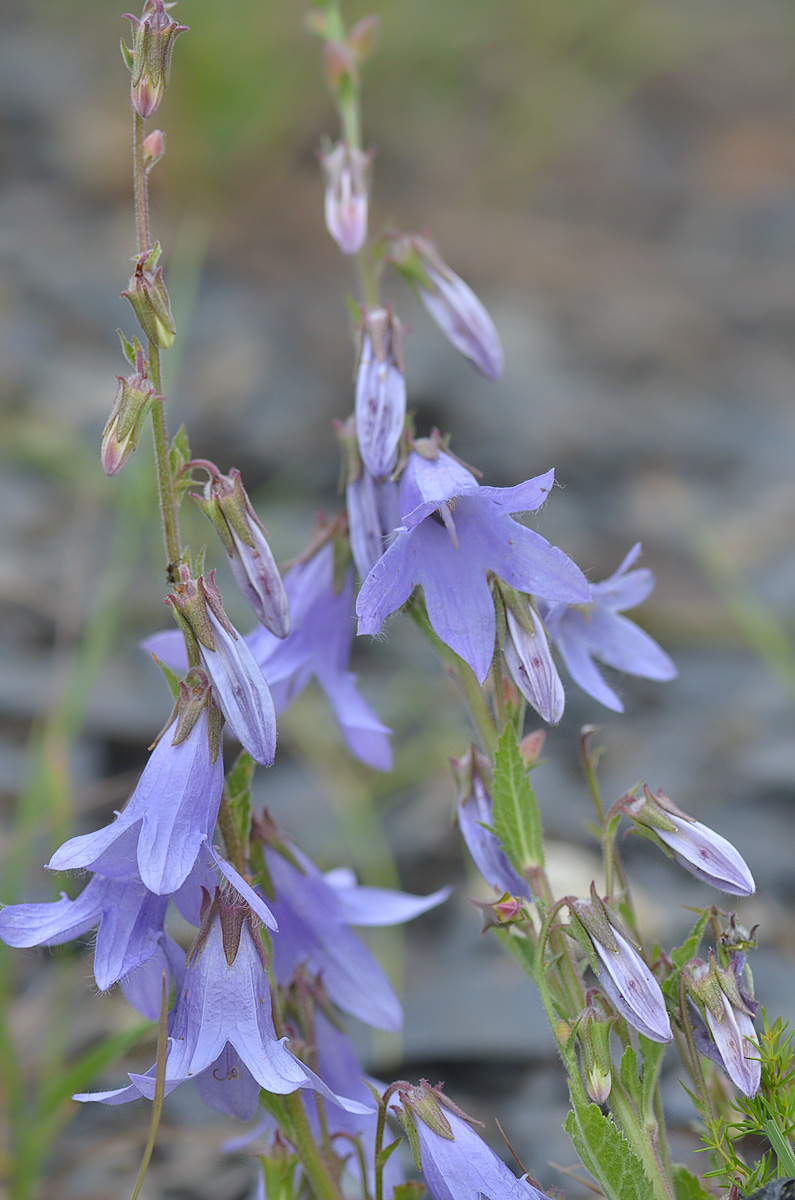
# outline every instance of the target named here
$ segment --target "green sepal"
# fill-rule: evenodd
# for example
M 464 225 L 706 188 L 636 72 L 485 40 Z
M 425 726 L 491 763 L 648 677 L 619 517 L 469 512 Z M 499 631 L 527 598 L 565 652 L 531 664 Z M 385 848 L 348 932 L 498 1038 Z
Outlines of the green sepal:
M 514 728 L 508 723 L 500 737 L 495 760 L 492 796 L 494 828 L 516 870 L 525 878 L 535 869 L 543 867 L 544 857 L 540 814 L 519 749 Z
M 178 699 L 180 692 L 180 680 L 176 674 L 161 660 L 152 652 L 152 658 L 161 671 L 175 701 Z
M 137 365 L 136 358 L 136 353 L 142 349 L 137 338 L 133 338 L 132 342 L 129 341 L 121 329 L 117 329 L 117 333 L 120 339 L 122 352 L 129 363 L 134 369 Z
M 120 48 L 123 60 L 128 70 L 132 72 L 134 63 L 133 51 L 126 45 L 122 37 L 120 40 Z
M 383 1168 L 391 1155 L 400 1144 L 401 1139 L 399 1138 L 380 1150 L 376 1156 L 375 1161 L 376 1168 Z
M 294 1184 L 299 1158 L 295 1153 L 290 1153 L 285 1149 L 271 1156 L 265 1155 L 257 1155 L 262 1168 L 266 1200 L 295 1200 L 296 1194 Z
M 414 1163 L 417 1171 L 421 1171 L 419 1140 L 413 1116 L 406 1107 L 402 1106 L 394 1110 L 397 1118 L 403 1127 L 408 1139 L 411 1150 Z
M 204 575 L 207 549 L 206 544 L 201 546 L 196 558 L 196 562 L 194 574 L 197 578 Z

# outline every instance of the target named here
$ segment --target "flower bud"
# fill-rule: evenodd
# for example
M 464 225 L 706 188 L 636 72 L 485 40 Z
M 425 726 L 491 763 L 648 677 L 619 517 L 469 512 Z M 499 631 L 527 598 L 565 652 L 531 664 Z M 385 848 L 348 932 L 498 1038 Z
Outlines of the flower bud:
M 130 51 L 122 42 L 122 54 L 131 72 L 131 99 L 136 112 L 144 119 L 151 117 L 157 111 L 168 83 L 173 45 L 178 34 L 187 30 L 187 26 L 180 25 L 169 17 L 164 0 L 146 0 L 141 19 L 125 13 L 132 26 L 133 45 Z
M 514 869 L 505 850 L 493 830 L 493 817 L 491 793 L 491 768 L 488 760 L 472 746 L 460 760 L 450 760 L 458 788 L 457 812 L 459 828 L 474 862 L 485 881 L 499 893 L 506 893 L 510 896 L 532 900 L 532 893 L 528 883 Z
M 369 175 L 373 155 L 348 146 L 346 142 L 342 141 L 332 148 L 321 151 L 320 158 L 326 180 L 325 203 L 325 218 L 327 229 L 343 253 L 349 256 L 357 253 L 364 243 L 367 235 Z
M 395 468 L 398 446 L 406 413 L 406 393 L 403 345 L 406 329 L 389 308 L 367 310 L 363 313 L 355 398 L 355 424 L 362 461 L 372 476 L 378 479 L 387 475 Z
M 160 247 L 157 242 L 153 248 L 139 256 L 128 288 L 120 294 L 128 299 L 144 332 L 149 340 L 160 348 L 167 349 L 172 345 L 176 332 L 168 294 L 163 280 L 162 269 L 158 266 Z
M 142 353 L 138 350 L 137 371 L 126 379 L 117 375 L 118 386 L 112 411 L 102 434 L 101 459 L 105 475 L 112 476 L 120 471 L 135 448 L 152 399 L 155 395 L 155 389 L 146 377 Z
M 267 540 L 266 533 L 243 487 L 240 472 L 233 468 L 226 477 L 212 464 L 202 460 L 196 463 L 211 472 L 203 495 L 191 494 L 207 517 L 213 522 L 230 559 L 230 565 L 239 587 L 261 623 L 279 638 L 287 637 L 290 627 L 289 606 L 283 583 Z
M 342 459 L 342 482 L 345 486 L 346 504 L 351 551 L 359 576 L 364 580 L 386 549 L 391 535 L 399 523 L 397 483 L 390 478 L 376 480 L 362 463 L 355 428 L 355 418 L 351 417 L 345 422 L 334 422 Z
M 194 580 L 189 569 L 184 563 L 180 569 L 180 580 L 172 594 L 166 598 L 180 627 L 191 641 L 211 682 L 215 700 L 231 730 L 251 757 L 263 765 L 271 765 L 275 754 L 276 736 L 275 710 L 268 686 L 247 645 L 228 621 L 212 573 L 206 580 L 201 576 Z
M 464 281 L 447 266 L 432 242 L 414 234 L 394 239 L 386 256 L 417 292 L 422 303 L 452 345 L 486 377 L 496 380 L 503 372 L 503 352 L 494 324 L 481 302 Z
M 682 970 L 689 996 L 698 1003 L 698 1008 L 690 1006 L 694 1036 L 699 1051 L 720 1065 L 738 1089 L 747 1097 L 753 1097 L 759 1089 L 761 1080 L 760 1050 L 753 1024 L 758 1005 L 742 987 L 741 978 L 745 960 L 742 954 L 735 955 L 727 967 L 719 968 L 712 953 L 709 964 L 697 959 L 691 960 Z
M 146 136 L 143 143 L 143 147 L 144 167 L 147 172 L 158 162 L 165 152 L 165 136 L 161 130 L 155 129 Z
M 531 602 L 500 582 L 499 587 L 506 601 L 506 636 L 504 646 L 505 659 L 516 686 L 542 718 L 550 724 L 557 724 L 563 715 L 565 700 L 563 686 L 552 658 L 551 650 L 543 624 Z
M 595 1103 L 602 1104 L 607 1102 L 612 1086 L 611 1060 L 609 1046 L 609 1038 L 613 1019 L 607 1019 L 592 1002 L 593 992 L 588 992 L 586 1006 L 578 1020 L 576 1028 L 588 1094 Z
M 661 789 L 654 796 L 648 787 L 644 785 L 644 795 L 635 799 L 627 797 L 621 805 L 626 814 L 639 824 L 652 831 L 670 851 L 676 861 L 697 878 L 731 895 L 748 896 L 755 892 L 755 883 L 747 864 L 733 845 L 720 835 L 680 810 Z
M 614 1008 L 629 1024 L 651 1040 L 668 1043 L 673 1037 L 661 989 L 647 966 L 618 928 L 617 918 L 609 912 L 592 884 L 590 901 L 571 899 L 567 901 L 573 917 L 585 932 L 596 955 L 596 970 L 600 984 Z

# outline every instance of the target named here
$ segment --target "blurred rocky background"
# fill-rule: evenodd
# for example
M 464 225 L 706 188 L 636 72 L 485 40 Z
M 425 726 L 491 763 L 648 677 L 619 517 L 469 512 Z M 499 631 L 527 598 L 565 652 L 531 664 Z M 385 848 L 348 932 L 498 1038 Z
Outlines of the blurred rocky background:
M 638 539 L 659 584 L 640 619 L 676 659 L 681 675 L 672 685 L 622 682 L 627 714 L 617 718 L 574 690 L 534 777 L 562 889 L 585 891 L 595 869 L 575 737 L 582 723 L 602 724 L 604 794 L 611 800 L 642 776 L 737 843 L 758 878 L 758 896 L 737 906 L 745 923 L 761 923 L 755 982 L 770 1015 L 795 1016 L 793 789 L 795 426 L 795 12 L 786 0 L 525 0 L 382 0 L 350 2 L 350 23 L 374 7 L 381 17 L 381 46 L 364 79 L 364 131 L 377 150 L 372 223 L 426 230 L 490 308 L 506 346 L 506 376 L 490 385 L 456 357 L 398 281 L 390 294 L 412 330 L 407 347 L 409 394 L 421 433 L 438 424 L 491 484 L 507 485 L 555 465 L 560 485 L 535 525 L 599 580 Z M 165 687 L 136 644 L 167 620 L 147 439 L 119 479 L 102 476 L 97 445 L 123 364 L 115 328 L 135 329 L 121 291 L 133 252 L 127 78 L 116 43 L 129 30 L 109 0 L 4 0 L 0 22 L 1 473 L 0 484 L 0 830 L 4 900 L 51 898 L 54 884 L 39 865 L 70 831 L 97 826 L 122 804 L 170 707 Z M 336 511 L 337 452 L 330 422 L 352 410 L 352 355 L 344 297 L 354 280 L 323 226 L 317 145 L 336 125 L 300 2 L 181 0 L 172 83 L 155 123 L 167 132 L 167 154 L 153 173 L 153 231 L 162 241 L 179 338 L 166 360 L 169 426 L 188 421 L 194 452 L 241 469 L 282 560 L 303 549 L 317 508 Z M 257 798 L 324 867 L 349 862 L 364 879 L 423 891 L 456 879 L 455 897 L 438 913 L 375 942 L 407 995 L 405 1038 L 361 1037 L 369 1065 L 385 1075 L 440 1077 L 498 1147 L 495 1112 L 526 1166 L 573 1198 L 588 1194 L 553 1165 L 577 1166 L 561 1127 L 566 1093 L 531 986 L 481 933 L 452 817 L 448 755 L 462 753 L 468 737 L 453 691 L 410 629 L 393 620 L 386 639 L 355 651 L 366 693 L 395 731 L 396 777 L 383 780 L 347 760 L 321 696 L 307 694 L 283 721 L 277 765 L 259 778 Z M 93 1200 L 130 1193 L 147 1135 L 148 1107 L 79 1109 L 64 1096 L 152 1061 L 152 1039 L 110 1064 L 90 1060 L 85 1078 L 50 1083 L 111 1035 L 122 1045 L 137 1022 L 118 995 L 93 996 L 87 947 L 4 955 L 0 984 L 10 1009 L 0 1045 L 21 1064 L 22 1085 L 2 1096 L 4 1131 L 28 1108 L 28 1197 Z M 241 1200 L 252 1193 L 251 1159 L 217 1152 L 239 1129 L 203 1109 L 185 1087 L 169 1099 L 144 1195 L 161 1200 Z M 712 895 L 632 838 L 625 850 L 656 936 L 670 944 Z M 687 1098 L 674 1077 L 666 1089 L 677 1155 L 695 1158 Z M 189 516 L 192 543 L 212 540 L 199 515 Z M 230 614 L 244 624 L 246 612 L 228 587 Z

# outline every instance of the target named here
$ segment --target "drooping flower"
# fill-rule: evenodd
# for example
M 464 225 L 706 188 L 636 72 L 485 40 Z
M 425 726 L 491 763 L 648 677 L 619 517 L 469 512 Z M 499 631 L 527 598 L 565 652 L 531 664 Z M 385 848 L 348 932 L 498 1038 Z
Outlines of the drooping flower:
M 403 346 L 406 330 L 390 309 L 377 308 L 363 311 L 355 396 L 355 423 L 360 453 L 365 467 L 375 479 L 379 479 L 389 474 L 396 465 L 398 443 L 403 429 L 406 410 L 406 391 Z
M 210 743 L 210 718 L 212 710 L 206 680 L 189 690 L 184 684 L 182 718 L 175 718 L 158 742 L 127 805 L 111 824 L 97 831 L 70 839 L 55 852 L 48 865 L 53 870 L 89 869 L 110 877 L 125 878 L 137 873 L 147 889 L 161 896 L 177 891 L 192 870 L 203 842 L 213 836 L 222 792 L 224 772 L 218 744 L 221 724 L 215 720 L 215 754 Z
M 488 759 L 471 746 L 466 756 L 451 762 L 458 786 L 457 812 L 459 828 L 474 862 L 485 881 L 497 892 L 532 900 L 532 893 L 528 883 L 514 869 L 501 843 L 493 831 L 493 817 L 491 794 L 491 767 Z
M 747 864 L 733 845 L 720 835 L 683 812 L 661 789 L 654 796 L 648 787 L 644 785 L 644 794 L 634 799 L 628 795 L 620 807 L 635 821 L 649 829 L 667 846 L 676 861 L 697 878 L 720 890 L 733 895 L 748 896 L 755 892 L 755 883 Z
M 449 894 L 449 887 L 423 898 L 380 888 L 358 886 L 349 871 L 333 871 L 324 876 L 312 862 L 295 847 L 281 840 L 293 862 L 267 843 L 274 840 L 267 826 L 259 826 L 264 843 L 265 860 L 272 881 L 274 896 L 269 902 L 280 928 L 273 938 L 273 968 L 278 983 L 286 985 L 300 965 L 311 975 L 320 975 L 327 995 L 342 1010 L 378 1028 L 397 1031 L 402 1025 L 402 1009 L 393 988 L 377 961 L 352 932 L 350 925 L 373 926 L 397 924 L 412 919 L 442 902 Z
M 398 485 L 391 477 L 376 479 L 362 461 L 355 424 L 355 417 L 350 417 L 346 422 L 334 422 L 342 459 L 342 477 L 345 487 L 346 505 L 351 552 L 360 578 L 364 579 L 383 553 L 391 539 L 392 532 L 399 523 L 398 508 Z
M 503 352 L 493 321 L 473 291 L 443 260 L 434 244 L 426 238 L 410 235 L 395 239 L 389 249 L 388 258 L 415 289 L 423 305 L 451 344 L 487 378 L 498 379 L 503 372 Z
M 279 641 L 262 628 L 256 630 L 247 638 L 252 651 L 271 687 L 277 711 L 283 712 L 300 693 L 313 676 L 317 678 L 333 709 L 346 743 L 352 754 L 366 764 L 378 770 L 390 770 L 392 763 L 389 729 L 380 722 L 371 707 L 358 692 L 356 676 L 347 669 L 354 634 L 353 615 L 354 582 L 352 568 L 346 571 L 340 588 L 334 588 L 334 548 L 329 540 L 309 560 L 296 563 L 284 578 L 293 620 L 291 631 L 286 639 Z
M 241 591 L 262 624 L 279 638 L 286 637 L 290 627 L 289 608 L 284 586 L 264 529 L 243 486 L 240 472 L 233 468 L 226 477 L 208 460 L 193 460 L 191 465 L 206 470 L 209 476 L 202 495 L 191 493 L 192 497 L 215 527 L 230 560 L 230 566 Z
M 422 1081 L 420 1087 L 399 1093 L 404 1106 L 411 1113 L 419 1144 L 420 1162 L 423 1178 L 431 1200 L 547 1200 L 526 1178 L 518 1179 L 476 1132 L 469 1120 L 438 1091 Z
M 690 995 L 700 1002 L 698 1008 L 691 1001 L 689 1009 L 696 1045 L 699 1051 L 719 1065 L 742 1093 L 750 1099 L 758 1092 L 761 1081 L 761 1055 L 753 1021 L 759 1006 L 743 987 L 742 978 L 745 962 L 743 954 L 735 954 L 726 968 L 719 968 L 712 954 L 708 965 L 700 960 L 691 960 L 682 971 Z
M 661 989 L 648 967 L 620 930 L 614 915 L 609 912 L 592 883 L 590 901 L 570 898 L 567 902 L 573 918 L 577 920 L 589 939 L 596 956 L 596 970 L 599 982 L 616 1011 L 634 1028 L 650 1039 L 659 1042 L 670 1042 L 673 1036 Z
M 169 16 L 164 0 L 145 0 L 141 19 L 130 14 L 126 14 L 132 25 L 133 46 L 131 51 L 122 41 L 122 54 L 131 74 L 131 96 L 133 107 L 142 118 L 147 119 L 157 111 L 168 83 L 174 43 L 177 36 L 189 27 L 180 25 Z
M 587 693 L 610 709 L 621 713 L 624 707 L 615 692 L 604 680 L 593 660 L 597 659 L 620 671 L 658 681 L 671 680 L 678 673 L 671 659 L 648 634 L 620 614 L 625 609 L 634 607 L 647 598 L 654 586 L 654 575 L 647 569 L 629 570 L 640 554 L 639 542 L 630 551 L 614 574 L 602 582 L 591 585 L 591 595 L 585 603 L 551 603 L 549 596 L 539 603 L 540 612 L 547 630 L 573 679 Z
M 142 965 L 157 951 L 169 897 L 155 895 L 144 887 L 138 878 L 115 879 L 96 874 L 73 901 L 64 892 L 58 901 L 10 905 L 0 912 L 0 937 L 7 944 L 14 947 L 53 946 L 75 939 L 97 926 L 94 960 L 94 975 L 99 990 L 106 990 L 121 978 Z
M 227 619 L 212 571 L 206 580 L 201 576 L 194 581 L 187 566 L 180 568 L 180 581 L 173 593 L 166 598 L 184 634 L 195 640 L 195 648 L 211 681 L 215 700 L 231 730 L 254 760 L 263 765 L 270 765 L 275 757 L 276 723 L 272 697 L 264 677 L 249 648 Z M 180 658 L 186 665 L 184 649 Z
M 539 616 L 531 603 L 525 599 L 519 613 L 514 607 L 506 606 L 506 635 L 504 647 L 505 658 L 511 675 L 518 689 L 544 720 L 551 724 L 558 724 L 563 714 L 565 703 L 565 696 L 562 684 L 553 660 L 547 636 Z
M 360 634 L 376 634 L 387 616 L 403 605 L 417 585 L 422 587 L 428 617 L 436 635 L 470 665 L 481 683 L 485 680 L 494 654 L 496 629 L 494 606 L 487 577 L 490 572 L 518 591 L 566 603 L 588 600 L 591 591 L 581 572 L 561 550 L 551 546 L 543 537 L 512 519 L 511 513 L 537 510 L 549 494 L 555 477 L 552 471 L 512 488 L 481 487 L 471 472 L 443 449 L 438 438 L 415 444 L 400 481 L 399 502 L 402 524 L 397 535 L 362 585 L 356 604 Z
M 326 179 L 325 202 L 325 220 L 327 229 L 343 253 L 349 255 L 357 253 L 364 243 L 367 235 L 369 177 L 372 155 L 352 147 L 342 140 L 332 149 L 323 151 L 320 156 Z

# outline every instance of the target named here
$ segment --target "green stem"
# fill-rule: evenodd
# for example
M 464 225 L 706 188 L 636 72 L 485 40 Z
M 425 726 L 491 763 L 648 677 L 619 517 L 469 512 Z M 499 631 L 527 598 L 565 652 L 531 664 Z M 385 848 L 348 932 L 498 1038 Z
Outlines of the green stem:
M 610 1096 L 610 1106 L 618 1123 L 643 1163 L 653 1188 L 655 1200 L 675 1200 L 672 1183 L 666 1172 L 657 1144 L 657 1131 L 649 1129 L 647 1125 L 640 1121 L 621 1083 L 614 1076 Z
M 218 820 L 227 854 L 234 867 L 245 879 L 249 879 L 249 873 L 245 850 L 236 830 L 232 815 L 229 796 L 226 786 L 224 786 L 219 809 Z
M 423 609 L 416 602 L 409 609 L 412 618 L 430 642 L 438 656 L 457 678 L 466 701 L 473 721 L 480 734 L 490 758 L 494 761 L 498 744 L 499 736 L 494 720 L 479 683 L 471 668 L 449 647 L 434 632 Z
M 133 109 L 133 171 L 138 255 L 141 255 L 150 249 L 147 176 L 144 161 L 143 143 L 144 139 L 144 119 Z
M 315 1141 L 304 1110 L 303 1104 L 298 1092 L 282 1097 L 282 1105 L 288 1120 L 287 1132 L 297 1151 L 314 1193 L 315 1200 L 343 1200 L 342 1193 L 336 1181 L 332 1176 Z

